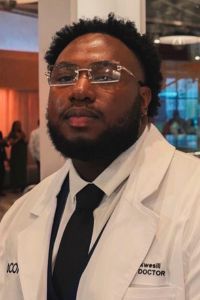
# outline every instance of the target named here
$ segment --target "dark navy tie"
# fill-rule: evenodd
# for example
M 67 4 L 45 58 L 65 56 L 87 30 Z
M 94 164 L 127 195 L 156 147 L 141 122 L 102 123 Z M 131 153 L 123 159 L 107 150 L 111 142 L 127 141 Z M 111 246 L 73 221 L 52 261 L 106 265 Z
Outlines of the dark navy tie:
M 90 244 L 93 231 L 93 223 L 94 225 L 93 213 L 94 209 L 99 205 L 102 199 L 104 193 L 97 187 L 93 184 L 87 184 L 76 196 L 76 208 L 69 221 L 66 227 L 61 241 L 56 260 L 53 275 L 53 283 L 57 294 L 60 300 L 75 300 L 79 282 L 81 276 L 88 262 Z

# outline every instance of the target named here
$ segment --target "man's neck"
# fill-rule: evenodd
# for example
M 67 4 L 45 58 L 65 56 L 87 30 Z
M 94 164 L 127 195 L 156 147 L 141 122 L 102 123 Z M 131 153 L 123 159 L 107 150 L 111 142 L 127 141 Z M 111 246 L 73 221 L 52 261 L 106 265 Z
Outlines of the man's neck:
M 76 159 L 72 159 L 72 162 L 76 170 L 80 177 L 86 181 L 91 182 L 95 180 L 116 158 L 117 157 L 110 157 L 108 158 L 103 158 L 98 160 L 98 159 L 91 161 L 83 161 Z M 138 139 L 141 136 L 147 124 L 151 124 L 149 123 L 147 123 L 147 117 L 143 123 L 141 123 L 141 124 L 139 132 L 139 136 Z
M 73 159 L 72 162 L 76 170 L 80 177 L 86 181 L 91 182 L 95 180 L 98 176 L 99 175 L 111 164 L 114 159 L 115 158 L 111 158 L 107 159 L 101 159 L 93 161 L 84 161 Z

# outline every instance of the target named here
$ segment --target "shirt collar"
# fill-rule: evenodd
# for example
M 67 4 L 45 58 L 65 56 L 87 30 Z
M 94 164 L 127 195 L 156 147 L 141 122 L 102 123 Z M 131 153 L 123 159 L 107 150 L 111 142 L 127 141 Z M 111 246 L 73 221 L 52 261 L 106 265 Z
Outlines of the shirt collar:
M 147 126 L 146 128 L 138 140 L 130 147 L 125 151 L 118 156 L 104 171 L 92 182 L 97 186 L 109 197 L 112 193 L 122 182 L 128 178 L 134 167 L 136 154 L 135 148 L 139 146 L 143 141 L 147 132 Z M 81 178 L 76 171 L 71 160 L 69 170 L 69 177 L 70 193 L 73 199 L 77 193 L 85 186 L 89 183 Z

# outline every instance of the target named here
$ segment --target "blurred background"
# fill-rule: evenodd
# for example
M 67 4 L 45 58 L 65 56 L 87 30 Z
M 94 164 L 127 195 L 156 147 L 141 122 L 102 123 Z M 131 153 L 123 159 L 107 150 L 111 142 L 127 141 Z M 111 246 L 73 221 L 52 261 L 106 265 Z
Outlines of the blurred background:
M 197 152 L 200 147 L 200 109 L 199 98 L 200 85 L 199 81 L 200 75 L 200 0 L 151 0 L 146 2 L 146 27 L 148 35 L 153 39 L 163 60 L 162 66 L 164 77 L 163 88 L 160 94 L 161 106 L 158 117 L 154 120 L 157 126 L 166 137 L 170 143 L 174 144 L 178 148 L 187 152 Z

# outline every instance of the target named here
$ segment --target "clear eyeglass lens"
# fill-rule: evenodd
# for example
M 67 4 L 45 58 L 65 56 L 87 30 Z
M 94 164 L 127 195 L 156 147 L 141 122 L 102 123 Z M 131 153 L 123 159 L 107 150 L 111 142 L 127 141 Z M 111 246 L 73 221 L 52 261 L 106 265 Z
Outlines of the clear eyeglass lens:
M 71 84 L 75 82 L 77 74 L 77 67 L 73 66 L 66 65 L 58 65 L 53 68 L 53 69 L 50 76 L 50 83 L 54 85 Z
M 118 82 L 120 79 L 121 72 L 117 69 L 117 64 L 105 61 L 101 61 L 103 62 L 96 62 L 90 65 L 88 69 L 82 69 L 84 72 L 88 71 L 88 74 L 87 74 L 89 78 L 92 83 L 101 83 Z M 51 70 L 49 81 L 51 85 L 67 85 L 74 84 L 79 75 L 79 70 L 78 66 L 74 65 L 68 65 L 60 64 L 62 65 L 57 65 Z
M 99 62 L 97 63 L 93 63 L 95 64 L 91 65 L 91 70 L 92 68 L 91 75 L 92 77 L 91 82 L 96 83 L 116 82 L 120 80 L 120 71 L 117 70 L 117 65 L 113 63 L 105 62 Z

